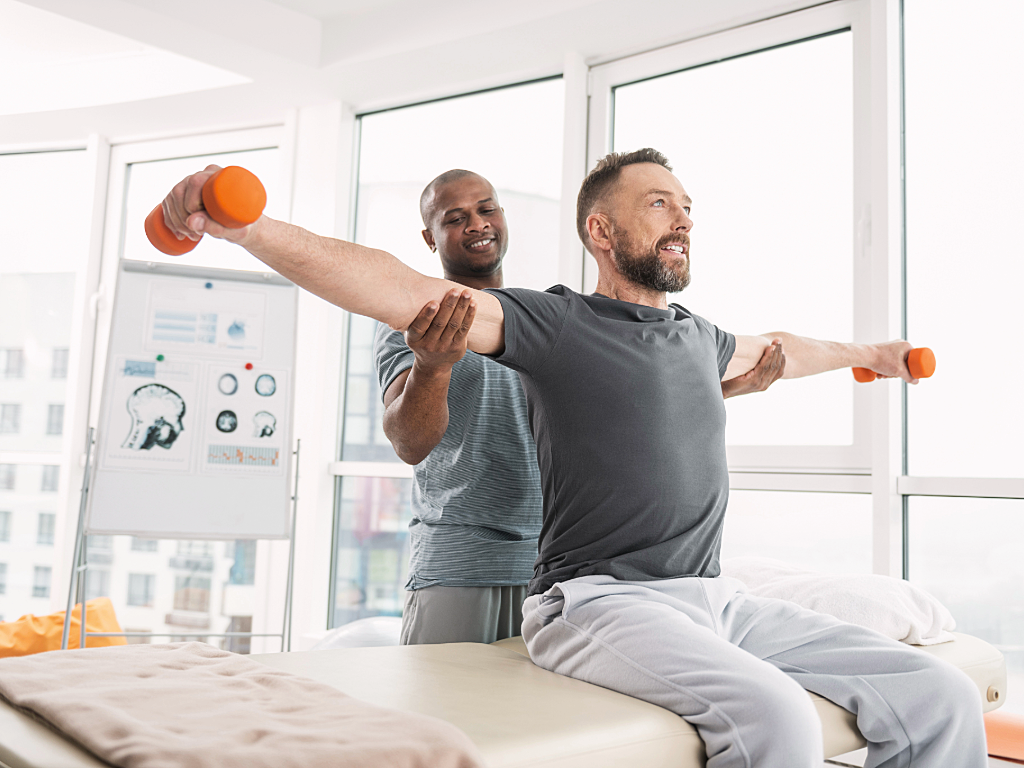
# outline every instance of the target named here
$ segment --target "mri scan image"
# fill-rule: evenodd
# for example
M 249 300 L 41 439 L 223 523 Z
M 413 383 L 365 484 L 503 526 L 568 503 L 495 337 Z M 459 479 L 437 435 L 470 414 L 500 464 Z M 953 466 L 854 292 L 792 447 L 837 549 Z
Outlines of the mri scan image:
M 256 380 L 255 387 L 256 393 L 267 398 L 276 392 L 276 382 L 273 376 L 269 374 L 262 374 Z
M 225 395 L 234 395 L 238 388 L 238 382 L 236 377 L 230 373 L 225 373 L 220 378 L 218 382 L 218 388 L 221 393 Z
M 263 437 L 269 437 L 273 435 L 276 428 L 276 418 L 268 412 L 264 411 L 260 411 L 255 414 L 254 419 L 255 430 L 253 435 L 258 438 Z
M 138 388 L 129 396 L 126 406 L 132 420 L 131 430 L 121 447 L 137 451 L 150 450 L 154 445 L 168 450 L 184 429 L 182 419 L 186 411 L 186 404 L 180 395 L 164 385 L 153 383 Z
M 219 431 L 226 433 L 232 432 L 237 428 L 238 422 L 236 414 L 230 410 L 224 410 L 218 414 L 216 421 L 216 426 Z

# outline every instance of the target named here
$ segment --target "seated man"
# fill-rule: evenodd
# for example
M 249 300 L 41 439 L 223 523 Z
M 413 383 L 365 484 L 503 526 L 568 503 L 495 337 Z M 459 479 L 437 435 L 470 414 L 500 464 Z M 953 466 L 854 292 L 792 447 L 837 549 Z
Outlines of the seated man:
M 522 609 L 538 552 L 537 541 L 541 526 L 541 492 L 536 450 L 529 428 L 525 395 L 515 372 L 467 349 L 466 339 L 473 320 L 469 292 L 449 291 L 441 305 L 429 303 L 404 333 L 380 325 L 375 342 L 376 365 L 385 406 L 384 430 L 402 461 L 415 465 L 410 532 L 410 565 L 401 636 L 402 643 L 491 642 L 521 634 Z M 420 206 L 425 244 L 438 253 L 446 279 L 477 290 L 503 287 L 502 265 L 509 243 L 508 227 L 494 187 L 480 175 L 456 168 L 437 177 L 422 192 Z M 771 346 L 754 369 L 721 385 L 723 398 L 765 389 L 783 373 L 784 361 L 780 345 Z
M 680 306 L 667 304 L 667 295 L 689 283 L 691 200 L 661 153 L 646 149 L 604 157 L 582 183 L 577 208 L 577 230 L 599 267 L 598 291 L 586 296 L 560 285 L 543 292 L 509 288 L 470 293 L 476 316 L 467 334 L 468 348 L 520 372 L 538 452 L 544 509 L 538 561 L 524 609 L 524 634 L 532 657 L 540 666 L 653 702 L 694 724 L 706 745 L 709 767 L 820 768 L 823 751 L 819 721 L 804 688 L 855 713 L 871 767 L 982 768 L 987 759 L 979 693 L 968 677 L 951 665 L 871 631 L 780 601 L 749 596 L 740 582 L 719 576 L 719 548 L 728 495 L 724 407 L 719 383 L 753 368 L 773 339 L 780 338 L 787 355 L 786 379 L 857 365 L 916 384 L 906 365 L 909 343 L 843 344 L 784 334 L 733 336 Z M 419 275 L 385 252 L 326 238 L 265 217 L 246 228 L 231 231 L 210 221 L 201 209 L 201 187 L 216 167 L 181 181 L 164 202 L 164 218 L 178 235 L 196 238 L 203 232 L 237 242 L 277 271 L 331 302 L 399 329 L 408 328 L 423 306 L 457 285 Z

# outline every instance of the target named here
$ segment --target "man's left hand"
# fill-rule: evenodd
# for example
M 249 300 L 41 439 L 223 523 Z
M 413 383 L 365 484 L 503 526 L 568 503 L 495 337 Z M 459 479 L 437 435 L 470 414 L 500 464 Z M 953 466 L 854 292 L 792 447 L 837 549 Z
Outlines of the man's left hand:
M 762 392 L 766 390 L 776 381 L 783 376 L 786 362 L 780 341 L 775 339 L 765 350 L 758 363 L 747 373 L 721 383 L 722 393 L 724 399 L 755 392 Z

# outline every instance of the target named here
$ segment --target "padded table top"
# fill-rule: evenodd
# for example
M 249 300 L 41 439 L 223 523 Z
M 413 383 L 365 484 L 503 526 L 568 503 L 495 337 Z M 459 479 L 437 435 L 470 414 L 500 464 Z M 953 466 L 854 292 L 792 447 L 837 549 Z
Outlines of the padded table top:
M 627 765 L 682 768 L 698 768 L 705 763 L 703 744 L 693 727 L 669 711 L 606 689 L 544 671 L 530 661 L 521 640 L 514 639 L 494 645 L 465 644 L 341 649 L 251 656 L 256 661 L 329 684 L 350 695 L 376 704 L 440 717 L 460 727 L 480 747 L 491 768 L 542 766 L 553 768 L 597 768 Z M 25 714 L 0 703 L 0 764 L 13 768 L 96 768 L 105 765 Z M 968 635 L 956 635 L 956 642 L 921 648 L 961 667 L 977 683 L 985 701 L 990 687 L 1005 696 L 1005 664 L 1001 654 L 989 644 Z M 827 756 L 841 754 L 864 746 L 850 713 L 812 694 L 822 722 Z M 986 711 L 1002 702 L 986 701 Z

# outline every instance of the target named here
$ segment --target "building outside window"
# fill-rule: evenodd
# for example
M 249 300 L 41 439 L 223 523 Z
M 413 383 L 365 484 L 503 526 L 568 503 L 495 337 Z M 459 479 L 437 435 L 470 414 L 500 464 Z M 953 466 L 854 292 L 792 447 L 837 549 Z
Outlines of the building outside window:
M 69 348 L 55 348 L 52 353 L 51 379 L 66 379 L 68 374 Z
M 130 573 L 128 577 L 128 592 L 127 603 L 129 606 L 150 607 L 154 606 L 155 594 L 155 584 L 156 576 L 153 574 L 144 574 Z
M 7 563 L 0 563 L 0 595 L 6 594 L 7 576 Z
M 0 434 L 16 434 L 20 432 L 21 409 L 21 404 L 0 404 Z
M 12 464 L 0 464 L 0 490 L 14 490 L 16 479 L 16 465 Z
M 204 612 L 209 612 L 211 582 L 210 578 L 191 576 L 177 576 L 175 580 L 174 609 L 183 611 Z
M 110 597 L 110 571 L 105 569 L 97 570 L 89 569 L 86 584 L 86 599 L 89 600 L 101 597 Z
M 34 572 L 32 596 L 35 598 L 49 598 L 52 570 L 50 566 L 34 566 Z
M 10 540 L 12 514 L 10 511 L 0 510 L 0 542 L 9 542 Z
M 54 542 L 55 526 L 56 515 L 53 513 L 40 512 L 38 516 L 37 541 L 37 545 L 42 546 L 53 546 Z
M 132 551 L 145 552 L 158 552 L 159 540 L 155 539 L 147 539 L 132 537 L 130 547 Z
M 24 350 L 16 348 L 8 348 L 6 349 L 0 349 L 0 378 L 24 378 Z
M 229 575 L 229 583 L 235 585 L 254 585 L 255 578 L 256 540 L 239 540 L 234 542 L 233 551 L 234 560 Z
M 46 431 L 46 435 L 62 435 L 63 431 L 64 411 L 64 404 L 49 404 Z
M 213 557 L 213 547 L 212 542 L 195 540 L 179 540 L 177 544 L 177 555 L 183 557 L 198 557 L 209 558 Z
M 60 465 L 43 465 L 42 470 L 41 492 L 57 492 L 59 488 L 59 483 Z

